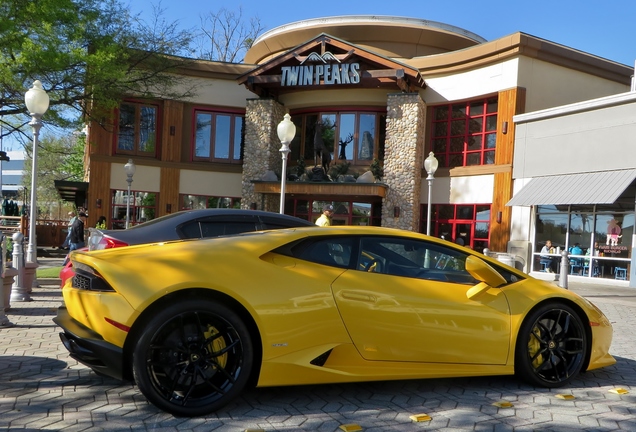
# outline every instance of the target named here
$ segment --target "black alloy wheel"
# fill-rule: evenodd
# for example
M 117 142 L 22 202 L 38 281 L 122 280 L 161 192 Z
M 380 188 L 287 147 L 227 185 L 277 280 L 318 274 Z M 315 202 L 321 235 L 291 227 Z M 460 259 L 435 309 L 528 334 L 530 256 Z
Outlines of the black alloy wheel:
M 519 332 L 516 350 L 515 372 L 523 379 L 534 385 L 551 388 L 560 387 L 565 385 L 578 375 L 582 368 L 588 346 L 586 332 L 582 321 L 576 312 L 567 305 L 553 303 L 544 305 L 527 316 Z
M 180 302 L 169 307 L 154 316 L 147 324 L 136 345 L 133 355 L 133 372 L 138 387 L 151 403 L 163 410 L 178 416 L 199 416 L 213 412 L 241 393 L 246 385 L 253 366 L 253 347 L 247 328 L 237 314 L 227 307 L 207 300 L 200 299 Z

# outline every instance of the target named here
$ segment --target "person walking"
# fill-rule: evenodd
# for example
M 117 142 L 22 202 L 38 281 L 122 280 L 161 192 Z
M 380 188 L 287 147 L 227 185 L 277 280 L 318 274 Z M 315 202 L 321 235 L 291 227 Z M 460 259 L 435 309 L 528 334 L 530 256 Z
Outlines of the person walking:
M 87 216 L 84 212 L 79 212 L 78 216 L 73 223 L 70 230 L 70 243 L 69 252 L 75 250 L 85 247 L 85 224 Z
M 318 226 L 326 227 L 331 226 L 331 219 L 333 215 L 334 211 L 333 206 L 331 205 L 327 205 L 323 207 L 323 211 L 320 217 L 316 220 L 315 224 Z
M 68 249 L 70 245 L 70 242 L 71 228 L 73 224 L 77 218 L 75 213 L 74 211 L 70 211 L 68 212 L 69 220 L 67 224 L 67 235 L 63 243 L 60 247 L 62 249 Z

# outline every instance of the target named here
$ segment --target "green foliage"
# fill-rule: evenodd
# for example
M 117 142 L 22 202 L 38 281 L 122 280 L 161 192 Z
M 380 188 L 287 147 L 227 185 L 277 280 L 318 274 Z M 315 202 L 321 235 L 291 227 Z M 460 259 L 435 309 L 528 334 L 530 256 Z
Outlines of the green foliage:
M 154 193 L 148 193 L 142 198 L 141 203 L 142 206 L 148 206 L 144 210 L 144 214 L 145 220 L 151 220 L 155 218 L 155 213 L 156 197 Z
M 46 203 L 59 202 L 59 197 L 54 184 L 55 180 L 83 181 L 84 175 L 83 157 L 85 144 L 85 138 L 83 134 L 67 134 L 59 137 L 46 136 L 39 141 L 37 158 L 38 166 L 38 188 L 37 195 L 40 208 Z M 32 166 L 31 159 L 32 152 L 29 146 L 26 151 L 28 156 L 25 162 L 22 184 L 26 187 L 30 188 Z
M 13 241 L 11 237 L 12 236 L 6 236 L 6 255 L 5 257 L 7 261 L 11 261 L 13 257 Z
M 372 162 L 370 166 L 370 170 L 376 180 L 380 181 L 382 178 L 384 174 L 383 169 L 381 165 L 379 160 L 377 158 L 372 161 Z
M 338 178 L 338 176 L 347 174 L 349 170 L 351 163 L 347 162 L 342 162 L 344 163 L 336 164 L 332 165 L 329 171 L 329 176 L 334 180 Z
M 62 269 L 62 266 L 56 266 L 58 267 L 39 268 L 36 271 L 36 277 L 39 278 L 59 278 L 60 273 Z
M 305 162 L 302 158 L 297 160 L 296 170 L 296 174 L 299 178 L 303 176 L 303 173 L 304 175 L 306 171 L 306 167 Z
M 159 18 L 162 11 L 155 9 L 155 21 L 148 24 L 131 15 L 119 0 L 0 0 L 0 120 L 4 135 L 16 134 L 28 140 L 32 131 L 26 125 L 30 120 L 24 102 L 24 94 L 37 78 L 41 81 L 50 98 L 50 107 L 43 119 L 47 125 L 65 128 L 84 122 L 90 117 L 103 121 L 124 95 L 135 94 L 142 98 L 161 95 L 169 99 L 191 93 L 186 89 L 175 90 L 181 81 L 176 75 L 166 74 L 186 63 L 185 59 L 169 56 L 187 53 L 191 37 L 190 32 L 177 30 L 176 23 L 168 23 Z

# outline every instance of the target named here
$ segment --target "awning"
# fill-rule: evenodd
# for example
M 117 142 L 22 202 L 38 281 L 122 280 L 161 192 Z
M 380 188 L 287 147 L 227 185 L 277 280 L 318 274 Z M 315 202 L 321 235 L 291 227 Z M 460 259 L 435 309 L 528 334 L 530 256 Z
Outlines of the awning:
M 78 207 L 82 207 L 86 205 L 86 197 L 89 183 L 85 182 L 79 182 L 55 180 L 54 183 L 56 189 L 60 197 L 63 201 L 72 202 Z
M 510 206 L 556 205 L 579 204 L 613 204 L 626 189 L 630 186 L 636 177 L 636 169 L 622 170 L 552 176 L 532 178 L 506 205 Z

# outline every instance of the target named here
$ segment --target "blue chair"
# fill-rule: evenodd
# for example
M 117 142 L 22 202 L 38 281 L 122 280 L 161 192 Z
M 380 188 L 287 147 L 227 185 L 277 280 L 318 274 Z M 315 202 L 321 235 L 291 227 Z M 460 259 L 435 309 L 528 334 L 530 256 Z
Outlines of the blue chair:
M 569 262 L 570 269 L 570 273 L 571 275 L 578 274 L 582 267 L 581 264 L 581 260 L 577 259 L 571 259 Z
M 614 271 L 615 275 L 615 279 L 620 280 L 625 280 L 627 279 L 626 274 L 627 270 L 626 268 L 616 267 Z

